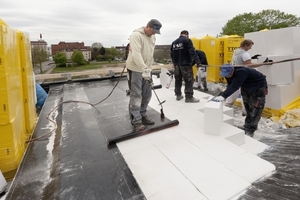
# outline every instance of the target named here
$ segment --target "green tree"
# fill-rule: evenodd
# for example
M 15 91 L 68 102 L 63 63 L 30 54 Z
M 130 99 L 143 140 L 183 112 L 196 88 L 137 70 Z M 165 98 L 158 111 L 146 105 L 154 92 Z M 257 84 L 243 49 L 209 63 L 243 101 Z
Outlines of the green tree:
M 106 55 L 105 53 L 106 60 L 110 61 L 114 60 L 115 56 L 118 55 L 118 50 L 117 52 L 116 48 L 112 47 L 111 48 L 107 48 L 106 51 Z
M 101 47 L 99 51 L 100 51 L 100 55 L 105 55 L 106 53 L 106 49 L 103 47 Z
M 102 48 L 103 47 L 102 43 L 96 42 L 92 44 L 91 47 L 93 50 L 94 51 L 99 51 L 101 47 Z
M 45 50 L 40 46 L 33 46 L 31 50 L 31 54 L 33 66 L 38 65 L 40 70 L 41 75 L 43 73 L 42 64 L 42 63 L 46 61 L 48 56 L 46 50 Z
M 115 47 L 111 47 L 109 50 L 111 55 L 114 57 L 117 55 L 118 55 L 118 51 Z
M 274 29 L 290 27 L 296 26 L 300 25 L 300 18 L 295 15 L 289 14 L 287 14 L 278 10 L 273 10 L 269 9 L 271 10 L 262 10 L 261 12 L 254 14 L 256 13 L 246 13 L 235 16 L 233 19 L 229 20 L 226 24 L 222 29 L 222 33 L 219 34 L 224 35 L 232 35 L 236 34 L 244 37 L 244 33 L 248 33 L 253 32 L 260 31 L 264 29 Z
M 97 61 L 105 61 L 105 56 L 102 55 L 98 55 L 96 58 Z
M 106 60 L 110 62 L 114 59 L 113 55 L 109 54 L 111 55 L 107 55 L 106 58 Z
M 81 51 L 75 50 L 72 55 L 71 58 L 72 61 L 78 65 L 76 66 L 80 66 L 86 64 L 85 59 L 84 61 L 84 57 Z
M 66 66 L 67 60 L 66 56 L 63 52 L 59 52 L 55 55 L 54 60 L 54 61 L 58 67 L 62 67 Z

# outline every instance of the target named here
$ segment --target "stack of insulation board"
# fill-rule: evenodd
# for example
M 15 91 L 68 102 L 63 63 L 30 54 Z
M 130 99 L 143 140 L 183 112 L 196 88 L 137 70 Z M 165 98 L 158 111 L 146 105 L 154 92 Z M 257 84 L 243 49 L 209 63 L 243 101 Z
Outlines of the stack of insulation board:
M 278 64 L 262 66 L 257 68 L 256 69 L 265 75 L 268 83 L 269 92 L 266 98 L 265 112 L 269 112 L 269 116 L 276 115 L 280 115 L 282 111 L 280 110 L 285 110 L 285 107 L 296 108 L 300 106 L 298 98 L 300 97 L 300 62 L 298 59 L 297 61 L 285 62 Z M 245 38 L 253 40 L 254 44 L 249 52 L 252 55 L 259 54 L 263 55 L 258 60 L 258 62 L 263 62 L 267 58 L 274 61 L 274 62 L 294 58 L 300 58 L 300 40 L 299 42 L 300 27 L 290 27 L 288 28 L 277 29 L 248 33 L 245 34 Z

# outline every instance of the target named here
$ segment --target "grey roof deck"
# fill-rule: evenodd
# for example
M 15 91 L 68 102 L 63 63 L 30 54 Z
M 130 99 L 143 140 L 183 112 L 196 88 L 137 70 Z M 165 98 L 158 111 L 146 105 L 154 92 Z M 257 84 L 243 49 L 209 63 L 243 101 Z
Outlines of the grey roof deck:
M 67 103 L 61 106 L 51 115 L 57 120 L 58 130 L 47 139 L 32 142 L 28 148 L 16 177 L 6 195 L 6 199 L 108 199 L 146 199 L 146 195 L 128 166 L 118 147 L 114 145 L 107 148 L 107 131 L 114 137 L 120 126 L 124 129 L 123 133 L 132 132 L 128 116 L 128 99 L 126 95 L 127 83 L 123 78 L 111 96 L 113 100 L 109 99 L 98 105 L 97 110 L 86 104 Z M 240 200 L 265 199 L 279 200 L 286 199 L 291 200 L 300 198 L 300 161 L 299 128 L 294 128 L 271 134 L 257 139 L 270 147 L 258 155 L 276 166 L 276 171 L 270 176 L 255 182 L 239 198 Z M 95 104 L 107 96 L 114 86 L 116 79 L 77 83 L 75 82 L 54 85 L 50 85 L 49 96 L 40 116 L 34 135 L 36 137 L 46 133 L 54 127 L 46 118 L 47 114 L 60 102 L 68 100 L 85 100 Z M 149 108 L 154 117 L 159 116 L 158 112 Z M 218 187 L 214 191 L 218 193 Z M 166 117 L 166 122 L 170 121 Z M 159 117 L 155 119 L 159 121 Z

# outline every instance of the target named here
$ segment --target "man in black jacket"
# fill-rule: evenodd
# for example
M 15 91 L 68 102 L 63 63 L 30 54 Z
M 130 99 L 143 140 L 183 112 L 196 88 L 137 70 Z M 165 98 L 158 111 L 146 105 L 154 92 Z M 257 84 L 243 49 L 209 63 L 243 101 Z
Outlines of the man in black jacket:
M 196 103 L 200 101 L 200 100 L 193 97 L 193 85 L 194 81 L 192 67 L 194 59 L 195 61 L 198 66 L 202 64 L 201 63 L 198 57 L 195 52 L 192 42 L 189 38 L 189 34 L 187 30 L 182 30 L 179 37 L 172 43 L 171 48 L 171 57 L 175 70 L 174 74 L 175 76 L 175 90 L 176 100 L 180 100 L 183 99 L 182 92 L 181 93 L 182 82 L 182 78 L 185 82 L 185 102 L 190 103 Z
M 226 64 L 221 67 L 221 73 L 220 75 L 226 78 L 228 84 L 226 90 L 219 96 L 213 98 L 212 101 L 222 101 L 228 97 L 241 87 L 241 93 L 247 114 L 245 120 L 244 129 L 246 135 L 253 136 L 255 130 L 257 130 L 258 123 L 261 117 L 262 112 L 264 108 L 265 102 L 265 97 L 268 91 L 267 88 L 267 83 L 265 75 L 254 69 L 246 67 L 234 67 L 229 64 Z
M 207 74 L 207 66 L 208 64 L 206 55 L 204 51 L 200 50 L 196 50 L 196 54 L 197 54 L 202 65 L 198 66 L 197 77 L 198 86 L 199 87 L 195 88 L 203 91 L 208 91 L 206 78 Z M 201 86 L 202 84 L 202 88 Z

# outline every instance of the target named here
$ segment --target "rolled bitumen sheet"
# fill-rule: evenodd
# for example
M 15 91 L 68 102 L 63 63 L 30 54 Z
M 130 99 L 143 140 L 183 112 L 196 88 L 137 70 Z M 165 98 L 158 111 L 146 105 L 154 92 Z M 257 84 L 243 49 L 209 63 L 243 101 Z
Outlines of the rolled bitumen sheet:
M 146 129 L 142 131 L 127 133 L 129 134 L 122 135 L 114 138 L 108 139 L 107 138 L 107 142 L 108 146 L 112 145 L 112 144 L 136 137 L 148 134 L 153 132 L 158 131 L 175 126 L 179 124 L 179 122 L 178 120 L 174 120 L 163 124 Z

